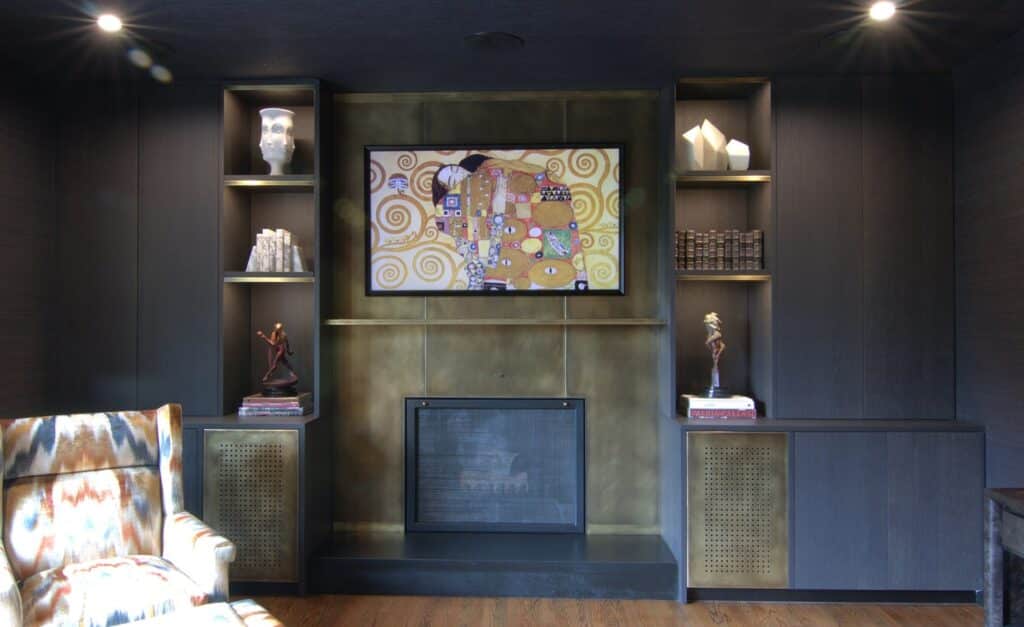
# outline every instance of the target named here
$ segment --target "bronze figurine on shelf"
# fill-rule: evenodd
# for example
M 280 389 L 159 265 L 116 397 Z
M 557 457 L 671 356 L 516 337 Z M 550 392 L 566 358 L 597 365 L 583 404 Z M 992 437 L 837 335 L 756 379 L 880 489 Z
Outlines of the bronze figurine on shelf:
M 263 387 L 263 396 L 296 396 L 298 378 L 287 357 L 293 355 L 282 323 L 278 322 L 274 326 L 269 337 L 261 331 L 257 331 L 257 335 L 267 343 L 268 369 L 261 380 Z M 271 378 L 279 368 L 286 369 L 288 376 L 284 377 Z
M 717 312 L 710 312 L 704 318 L 704 325 L 707 335 L 705 343 L 711 353 L 712 359 L 712 367 L 710 375 L 710 384 L 704 396 L 708 398 L 716 398 L 729 396 L 726 390 L 720 386 L 719 360 L 726 347 L 722 332 L 722 322 Z

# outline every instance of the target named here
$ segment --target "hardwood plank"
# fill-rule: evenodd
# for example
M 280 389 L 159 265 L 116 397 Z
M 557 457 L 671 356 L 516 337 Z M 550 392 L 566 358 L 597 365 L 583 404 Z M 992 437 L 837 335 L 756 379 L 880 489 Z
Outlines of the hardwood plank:
M 774 340 L 776 383 L 775 415 L 797 418 L 861 418 L 863 371 L 861 280 L 862 251 L 861 246 L 861 97 L 859 80 L 847 78 L 785 78 L 774 83 L 777 132 L 777 242 L 783 243 L 775 253 Z
M 286 624 L 304 627 L 338 627 L 376 625 L 418 627 L 429 625 L 480 627 L 512 627 L 549 625 L 593 627 L 671 627 L 682 625 L 689 627 L 947 627 L 981 627 L 984 614 L 979 606 L 943 605 L 804 604 L 735 603 L 705 602 L 685 604 L 669 601 L 637 601 L 558 599 L 433 597 L 314 595 L 303 597 L 268 596 L 255 599 Z

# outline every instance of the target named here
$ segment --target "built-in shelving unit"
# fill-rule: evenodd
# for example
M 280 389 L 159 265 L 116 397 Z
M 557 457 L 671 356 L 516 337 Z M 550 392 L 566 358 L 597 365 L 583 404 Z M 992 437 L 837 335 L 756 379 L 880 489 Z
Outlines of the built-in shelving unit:
M 774 250 L 773 130 L 770 81 L 760 78 L 714 79 L 680 79 L 676 88 L 674 137 L 675 169 L 674 231 L 762 230 L 764 268 L 756 270 L 676 270 L 673 318 L 676 394 L 693 393 L 707 387 L 711 358 L 704 344 L 703 316 L 714 310 L 722 319 L 727 348 L 721 363 L 722 385 L 732 392 L 752 396 L 767 415 L 772 415 L 771 305 Z M 751 149 L 750 171 L 684 171 L 681 134 L 708 119 L 729 138 L 745 142 Z
M 306 591 L 308 558 L 324 541 L 330 525 L 331 484 L 329 466 L 331 440 L 329 421 L 320 418 L 322 387 L 320 382 L 320 296 L 323 285 L 321 239 L 325 189 L 323 94 L 318 80 L 267 82 L 228 83 L 222 90 L 222 160 L 219 221 L 219 271 L 222 281 L 219 309 L 221 327 L 219 415 L 187 417 L 184 426 L 184 480 L 186 505 L 219 528 L 230 533 L 239 554 L 231 568 L 231 594 Z M 287 357 L 299 378 L 298 391 L 312 393 L 313 411 L 309 415 L 241 417 L 237 412 L 244 396 L 261 392 L 260 380 L 267 367 L 268 345 L 257 336 L 257 330 L 269 334 L 277 321 L 284 324 L 292 353 Z M 261 108 L 287 108 L 294 112 L 295 151 L 287 174 L 271 176 L 260 151 Z M 304 272 L 245 272 L 257 234 L 265 229 L 290 231 L 293 243 L 299 246 Z
M 223 279 L 222 314 L 222 409 L 226 416 L 236 412 L 243 396 L 259 391 L 258 382 L 265 368 L 266 344 L 255 334 L 259 329 L 267 333 L 276 322 L 283 322 L 294 354 L 290 359 L 299 377 L 299 392 L 313 392 L 315 411 L 320 411 L 317 384 L 319 356 L 318 306 L 320 287 L 319 247 L 322 188 L 320 122 L 321 95 L 318 81 L 288 81 L 279 83 L 234 83 L 226 85 L 223 92 L 223 187 L 221 211 L 221 270 Z M 282 107 L 293 111 L 295 150 L 287 174 L 272 176 L 259 148 L 261 129 L 260 108 Z M 279 228 L 289 230 L 301 250 L 306 272 L 244 272 L 258 232 Z

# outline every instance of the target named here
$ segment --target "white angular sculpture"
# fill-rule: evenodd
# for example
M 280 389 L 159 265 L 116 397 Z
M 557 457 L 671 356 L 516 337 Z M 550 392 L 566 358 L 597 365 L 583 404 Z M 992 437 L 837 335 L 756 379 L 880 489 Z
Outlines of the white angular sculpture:
M 260 109 L 261 121 L 261 137 L 259 145 L 264 159 L 271 167 L 270 175 L 281 175 L 285 173 L 286 166 L 290 164 L 295 149 L 294 136 L 294 112 L 286 109 L 274 108 Z
M 706 118 L 701 127 L 701 134 L 704 140 L 704 151 L 703 168 L 700 169 L 719 171 L 727 169 L 729 160 L 726 151 L 726 144 L 727 140 L 725 135 Z
M 683 165 L 686 170 L 704 170 L 704 159 L 705 145 L 700 126 L 696 126 L 691 129 L 682 135 L 683 141 Z
M 726 149 L 728 156 L 729 170 L 743 171 L 748 170 L 750 166 L 750 149 L 748 145 L 733 138 L 727 145 Z

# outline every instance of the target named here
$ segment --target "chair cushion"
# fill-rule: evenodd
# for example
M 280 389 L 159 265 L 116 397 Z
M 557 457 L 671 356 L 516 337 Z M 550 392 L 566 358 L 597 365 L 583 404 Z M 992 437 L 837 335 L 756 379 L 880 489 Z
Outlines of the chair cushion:
M 68 624 L 108 627 L 169 613 L 205 603 L 208 597 L 194 582 L 167 561 L 153 556 L 135 555 L 126 557 L 110 558 L 68 565 L 40 572 L 25 580 L 21 592 L 24 621 L 27 625 L 51 626 Z

